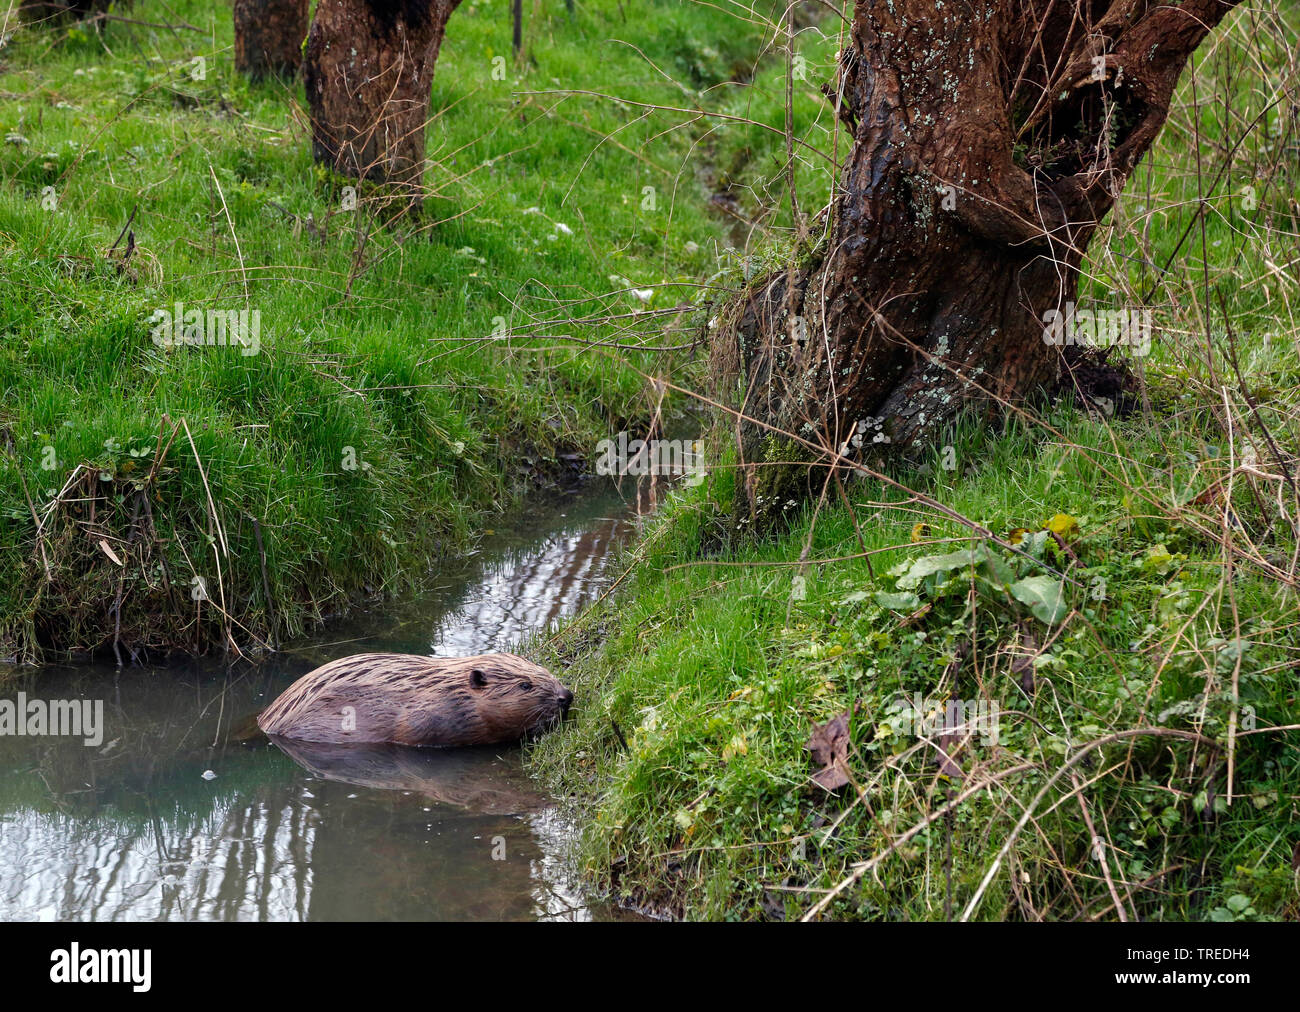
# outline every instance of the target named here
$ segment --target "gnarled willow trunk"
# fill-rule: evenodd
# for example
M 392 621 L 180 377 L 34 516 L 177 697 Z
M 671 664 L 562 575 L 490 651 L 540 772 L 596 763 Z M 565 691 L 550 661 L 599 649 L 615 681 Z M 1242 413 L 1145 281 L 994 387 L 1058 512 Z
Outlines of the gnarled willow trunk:
M 301 65 L 303 44 L 308 30 L 309 0 L 235 0 L 233 12 L 236 69 L 254 79 L 270 76 L 293 76 Z
M 312 120 L 314 158 L 349 177 L 418 186 L 425 166 L 425 125 L 429 112 L 431 80 L 448 19 L 461 0 L 320 0 L 308 35 L 304 76 Z
M 743 413 L 827 449 L 915 448 L 935 439 L 963 407 L 1019 400 L 1055 376 L 1063 349 L 1045 340 L 1045 317 L 1074 299 L 1081 260 L 1099 224 L 1166 120 L 1175 83 L 1194 49 L 1235 4 L 1218 0 L 1185 0 L 1176 6 L 1143 0 L 1089 3 L 1034 0 L 936 3 L 932 0 L 858 3 L 841 62 L 839 112 L 854 137 L 823 240 L 805 262 L 757 281 L 731 309 L 732 328 L 716 348 L 723 374 L 743 377 Z M 746 493 L 737 504 L 750 516 L 763 512 L 762 498 L 789 495 L 792 471 L 820 490 L 825 469 L 753 466 L 764 460 L 818 456 L 759 424 L 741 422 L 738 439 L 747 465 Z
M 81 19 L 96 14 L 106 14 L 113 5 L 113 0 L 27 0 L 17 6 L 24 21 L 29 24 L 44 22 L 54 23 L 69 19 Z M 130 7 L 129 0 L 116 5 L 118 9 Z

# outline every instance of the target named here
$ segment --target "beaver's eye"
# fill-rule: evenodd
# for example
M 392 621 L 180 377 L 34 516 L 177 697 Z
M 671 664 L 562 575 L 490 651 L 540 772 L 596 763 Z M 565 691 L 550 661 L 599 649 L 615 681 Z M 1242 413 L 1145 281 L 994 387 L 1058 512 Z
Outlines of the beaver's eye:
M 533 687 L 532 683 L 526 679 L 522 681 L 522 688 L 526 691 L 531 691 Z
M 480 669 L 475 668 L 470 672 L 470 684 L 475 688 L 483 688 L 487 683 L 487 678 L 485 673 Z

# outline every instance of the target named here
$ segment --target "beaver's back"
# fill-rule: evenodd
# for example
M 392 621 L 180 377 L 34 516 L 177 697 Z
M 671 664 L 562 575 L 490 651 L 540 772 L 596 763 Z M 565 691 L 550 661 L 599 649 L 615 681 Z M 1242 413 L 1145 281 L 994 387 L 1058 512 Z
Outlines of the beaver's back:
M 465 674 L 477 658 L 439 659 L 414 655 L 373 653 L 342 658 L 318 667 L 293 683 L 257 719 L 264 733 L 296 740 L 327 743 L 387 743 L 452 746 L 482 743 L 485 728 L 465 682 Z

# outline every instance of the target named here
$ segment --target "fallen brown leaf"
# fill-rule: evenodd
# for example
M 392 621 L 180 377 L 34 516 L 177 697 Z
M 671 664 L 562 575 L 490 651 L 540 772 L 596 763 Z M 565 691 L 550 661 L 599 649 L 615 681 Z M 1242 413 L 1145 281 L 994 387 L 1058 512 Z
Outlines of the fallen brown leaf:
M 98 544 L 99 548 L 105 553 L 110 560 L 120 567 L 124 565 L 122 561 L 109 545 L 105 539 L 99 539 Z
M 850 745 L 849 723 L 852 715 L 851 710 L 838 715 L 823 725 L 814 725 L 806 747 L 814 763 L 823 767 L 811 778 L 827 791 L 836 791 L 851 782 L 847 772 L 847 761 Z

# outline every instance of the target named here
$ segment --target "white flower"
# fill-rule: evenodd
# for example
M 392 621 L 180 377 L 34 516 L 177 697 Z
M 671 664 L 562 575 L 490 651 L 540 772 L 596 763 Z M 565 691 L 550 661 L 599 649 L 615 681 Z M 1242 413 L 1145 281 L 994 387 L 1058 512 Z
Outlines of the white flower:
M 568 236 L 573 234 L 573 230 L 566 224 L 557 222 L 555 223 L 555 228 L 558 233 Z

